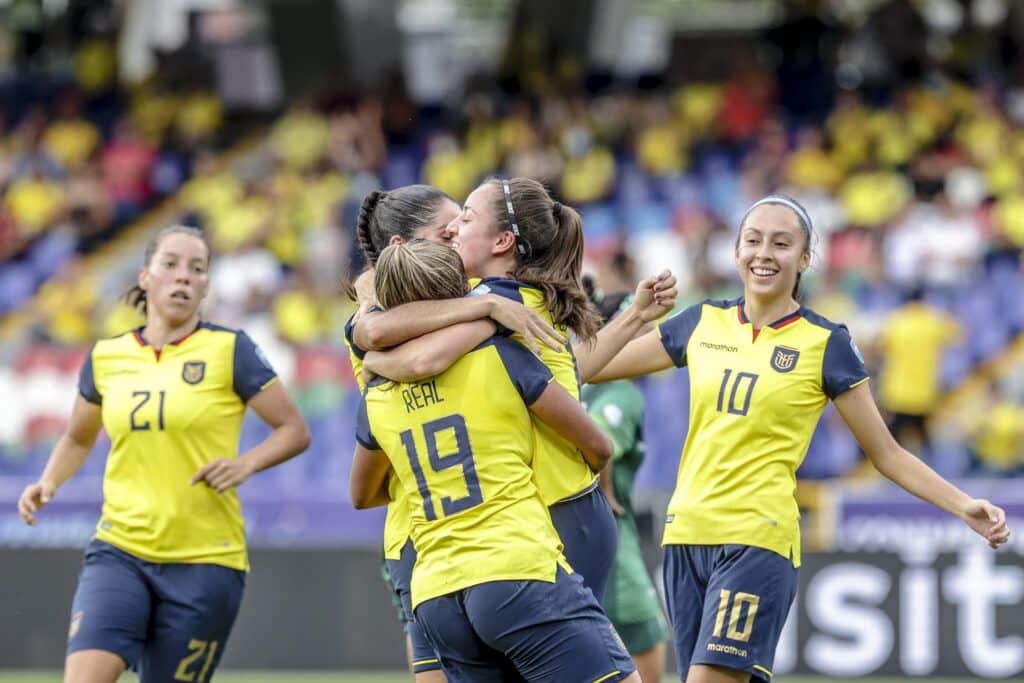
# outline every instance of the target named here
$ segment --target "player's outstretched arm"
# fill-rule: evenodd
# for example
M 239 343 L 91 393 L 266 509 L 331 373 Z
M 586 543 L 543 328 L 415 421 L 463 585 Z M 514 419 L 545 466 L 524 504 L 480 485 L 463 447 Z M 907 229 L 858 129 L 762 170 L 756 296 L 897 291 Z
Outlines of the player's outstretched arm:
M 35 514 L 52 499 L 57 489 L 81 468 L 92 449 L 102 424 L 101 413 L 101 406 L 88 401 L 79 394 L 74 404 L 68 428 L 56 444 L 38 481 L 26 487 L 20 497 L 18 504 L 19 515 L 29 525 L 36 525 Z
M 991 548 L 996 549 L 1010 537 L 1004 510 L 983 499 L 974 499 L 940 476 L 926 464 L 898 444 L 885 424 L 874 401 L 867 382 L 863 382 L 833 399 L 837 409 L 872 463 L 880 473 L 910 493 L 960 518 L 973 530 L 987 540 Z
M 405 304 L 383 311 L 368 313 L 359 318 L 353 329 L 353 338 L 357 347 L 365 351 L 378 351 L 392 347 L 428 333 L 460 323 L 489 318 L 509 329 L 522 334 L 527 343 L 535 352 L 539 352 L 538 343 L 543 343 L 556 350 L 564 348 L 564 339 L 535 312 L 517 302 L 492 294 L 437 301 L 418 301 Z
M 357 509 L 365 509 L 385 505 L 391 502 L 387 488 L 387 481 L 390 470 L 390 463 L 384 451 L 369 449 L 357 442 L 353 458 L 353 462 L 350 475 L 350 496 L 353 506 Z
M 219 458 L 205 465 L 196 472 L 191 481 L 192 485 L 203 482 L 220 493 L 242 484 L 253 474 L 284 462 L 304 451 L 309 445 L 311 438 L 309 428 L 280 381 L 276 381 L 254 395 L 247 403 L 272 429 L 272 433 L 258 445 L 237 458 Z
M 600 383 L 618 379 L 631 378 L 648 374 L 673 367 L 673 362 L 661 341 L 656 330 L 653 330 L 630 342 L 606 365 L 592 376 L 584 381 L 590 383 Z
M 613 442 L 586 412 L 579 401 L 575 399 L 555 381 L 551 381 L 537 400 L 530 405 L 530 411 L 546 424 L 554 429 L 558 434 L 578 447 L 589 465 L 596 472 L 601 471 L 611 459 L 614 449 Z
M 641 333 L 645 325 L 658 319 L 672 310 L 677 299 L 676 279 L 669 270 L 664 270 L 659 275 L 643 280 L 637 287 L 633 302 L 626 309 L 600 330 L 593 342 L 577 344 L 574 349 L 580 374 L 581 383 L 586 383 L 612 360 L 626 345 Z
M 489 318 L 455 325 L 429 333 L 388 350 L 368 352 L 363 359 L 363 368 L 374 375 L 400 382 L 414 382 L 438 375 L 452 366 L 457 360 L 493 335 L 496 329 L 495 324 Z

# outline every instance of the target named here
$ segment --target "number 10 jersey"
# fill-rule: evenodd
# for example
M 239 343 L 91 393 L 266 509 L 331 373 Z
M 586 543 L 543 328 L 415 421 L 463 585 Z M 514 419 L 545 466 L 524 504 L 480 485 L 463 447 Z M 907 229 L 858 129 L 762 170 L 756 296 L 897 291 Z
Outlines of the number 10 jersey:
M 688 366 L 690 381 L 689 429 L 679 465 L 676 487 L 668 508 L 663 543 L 705 545 L 738 544 L 770 549 L 800 565 L 799 511 L 795 499 L 796 471 L 807 451 L 817 423 L 827 401 L 869 379 L 865 367 L 846 328 L 830 322 L 805 307 L 755 332 L 744 311 L 744 301 L 740 299 L 731 301 L 706 301 L 691 307 L 661 324 L 658 330 L 663 345 L 677 367 Z
M 424 601 L 487 582 L 506 580 L 539 580 L 553 583 L 559 563 L 567 570 L 560 541 L 534 482 L 531 466 L 534 438 L 528 406 L 538 399 L 552 379 L 551 371 L 534 355 L 514 340 L 493 336 L 433 379 L 412 383 L 395 383 L 381 378 L 369 384 L 361 401 L 357 423 L 357 441 L 366 448 L 386 452 L 410 506 L 411 536 L 417 555 L 411 585 L 413 608 Z

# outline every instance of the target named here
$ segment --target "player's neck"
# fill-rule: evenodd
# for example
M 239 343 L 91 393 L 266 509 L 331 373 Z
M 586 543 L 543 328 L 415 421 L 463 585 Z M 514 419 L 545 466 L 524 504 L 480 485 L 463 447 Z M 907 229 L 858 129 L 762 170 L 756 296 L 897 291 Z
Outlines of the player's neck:
M 515 258 L 499 258 L 488 263 L 483 267 L 479 277 L 484 278 L 496 277 L 503 278 L 510 278 L 515 266 Z
M 192 332 L 199 323 L 199 315 L 197 313 L 184 322 L 176 323 L 167 321 L 155 316 L 149 317 L 143 330 L 142 335 L 146 342 L 156 350 L 162 349 L 166 345 L 178 341 Z
M 743 312 L 755 329 L 760 329 L 798 310 L 801 305 L 789 296 L 785 297 L 766 299 L 748 296 L 744 298 Z

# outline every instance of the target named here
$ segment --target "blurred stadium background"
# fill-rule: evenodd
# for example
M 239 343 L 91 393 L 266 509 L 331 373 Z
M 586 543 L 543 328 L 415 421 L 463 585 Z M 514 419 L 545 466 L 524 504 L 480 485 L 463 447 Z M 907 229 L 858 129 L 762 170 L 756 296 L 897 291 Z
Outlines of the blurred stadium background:
M 739 291 L 732 262 L 733 230 L 748 203 L 778 188 L 804 201 L 816 222 L 815 266 L 803 283 L 805 303 L 850 327 L 876 379 L 874 387 L 900 439 L 943 474 L 1006 507 L 1019 533 L 1002 552 L 991 554 L 954 519 L 941 516 L 878 480 L 836 414 L 826 411 L 799 476 L 807 550 L 801 590 L 775 663 L 783 681 L 878 675 L 1013 678 L 1024 674 L 1024 329 L 1024 6 L 1013 0 L 131 0 L 0 0 L 0 586 L 0 669 L 57 669 L 62 661 L 67 612 L 84 545 L 98 516 L 105 442 L 30 530 L 16 518 L 16 496 L 38 475 L 71 407 L 79 364 L 92 341 L 140 323 L 117 296 L 133 282 L 146 239 L 164 225 L 183 221 L 208 231 L 216 250 L 205 319 L 247 329 L 283 376 L 314 430 L 310 452 L 242 487 L 255 568 L 223 669 L 401 669 L 403 645 L 376 567 L 381 515 L 353 512 L 346 496 L 356 390 L 342 342 L 342 325 L 352 309 L 338 285 L 363 264 L 354 250 L 354 220 L 360 200 L 371 189 L 427 181 L 459 199 L 491 173 L 539 177 L 585 217 L 587 267 L 607 290 L 632 286 L 635 278 L 669 265 L 682 280 L 681 305 Z M 637 499 L 653 572 L 658 570 L 657 535 L 685 430 L 686 376 L 676 373 L 646 379 L 648 459 L 639 477 Z M 242 439 L 259 439 L 261 426 L 252 420 Z M 338 681 L 405 680 L 337 675 Z M 0 680 L 58 680 L 10 674 Z

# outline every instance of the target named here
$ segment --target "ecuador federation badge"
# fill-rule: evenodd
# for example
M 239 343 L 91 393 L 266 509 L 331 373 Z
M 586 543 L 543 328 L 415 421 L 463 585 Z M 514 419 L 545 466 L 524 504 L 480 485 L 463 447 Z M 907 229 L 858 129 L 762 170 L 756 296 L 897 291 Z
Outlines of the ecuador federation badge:
M 793 370 L 797 363 L 800 354 L 799 350 L 783 346 L 776 346 L 772 353 L 771 367 L 778 372 L 783 373 L 787 373 Z
M 184 363 L 182 371 L 182 378 L 186 383 L 194 385 L 198 384 L 204 379 L 206 362 L 204 361 L 188 361 Z

